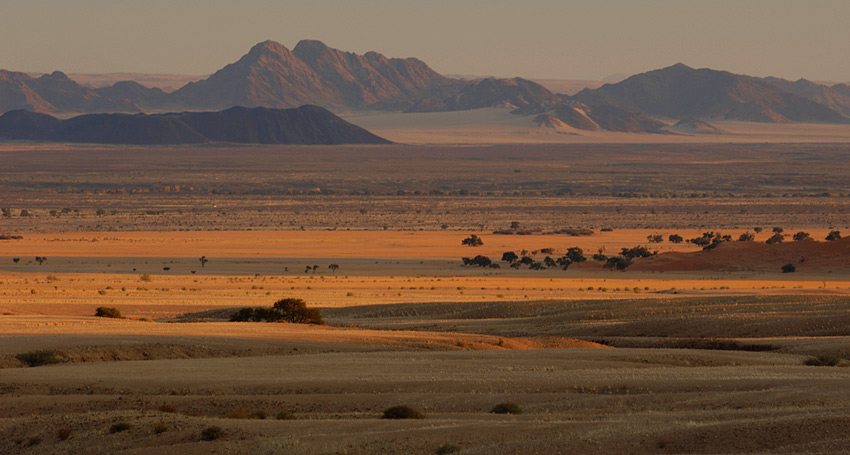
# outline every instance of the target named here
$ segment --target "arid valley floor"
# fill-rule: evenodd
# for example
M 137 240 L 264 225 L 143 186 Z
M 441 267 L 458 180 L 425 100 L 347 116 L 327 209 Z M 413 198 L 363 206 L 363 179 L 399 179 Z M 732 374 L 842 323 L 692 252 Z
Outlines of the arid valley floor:
M 0 453 L 360 454 L 749 453 L 846 453 L 850 440 L 850 241 L 850 146 L 830 144 L 540 144 L 299 147 L 291 146 L 121 147 L 10 143 L 0 145 L 0 204 L 11 215 L 0 217 L 0 235 L 19 237 L 0 240 Z M 541 261 L 548 247 L 559 257 L 571 246 L 609 256 L 641 244 L 661 254 L 637 260 L 623 272 L 606 270 L 595 260 L 545 270 L 513 269 L 499 259 L 504 251 L 523 251 Z M 227 321 L 240 306 L 267 306 L 291 296 L 320 309 L 327 325 Z M 754 242 L 726 242 L 711 251 L 667 240 L 675 233 L 688 240 L 708 231 L 755 235 Z M 37 350 L 53 351 L 63 363 L 28 368 L 16 355 Z M 422 420 L 381 420 L 383 409 L 406 404 L 426 414 Z M 461 258 L 480 254 L 502 264 L 500 268 L 463 267 Z M 522 414 L 492 414 L 491 408 L 506 401 L 518 404 Z M 125 319 L 94 317 L 97 307 L 118 307 Z M 765 245 L 775 226 L 790 236 L 781 244 Z M 837 358 L 838 366 L 804 365 L 816 356 Z M 222 428 L 221 437 L 207 442 L 200 434 L 212 425 Z M 460 245 L 472 233 L 484 239 L 481 247 Z M 527 235 L 494 234 L 516 223 Z M 792 241 L 791 234 L 808 232 L 814 241 Z M 846 234 L 840 241 L 823 240 L 834 229 Z M 786 263 L 796 264 L 795 273 L 781 273 Z M 664 240 L 647 244 L 647 236 L 658 234 Z

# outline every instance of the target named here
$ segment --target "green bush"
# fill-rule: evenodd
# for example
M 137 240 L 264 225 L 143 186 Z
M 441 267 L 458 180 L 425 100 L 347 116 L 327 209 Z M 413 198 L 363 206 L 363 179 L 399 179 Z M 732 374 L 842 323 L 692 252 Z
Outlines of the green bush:
M 811 366 L 836 366 L 840 363 L 840 359 L 836 357 L 825 355 L 820 355 L 820 356 L 809 358 L 804 361 L 804 365 Z
M 517 404 L 510 402 L 506 402 L 498 404 L 492 408 L 490 412 L 496 414 L 521 414 L 522 412 L 520 408 Z
M 223 431 L 220 427 L 216 426 L 212 426 L 205 429 L 201 432 L 201 439 L 205 441 L 210 441 L 218 439 L 223 436 Z
M 95 316 L 100 317 L 110 318 L 123 319 L 123 317 L 118 309 L 113 307 L 98 307 L 95 312 Z
M 298 418 L 293 414 L 288 412 L 282 411 L 277 414 L 275 418 L 278 420 L 295 420 Z
M 130 429 L 131 425 L 125 422 L 120 422 L 114 424 L 110 427 L 109 432 L 111 434 L 125 431 Z
M 65 362 L 65 360 L 58 357 L 55 351 L 49 350 L 42 350 L 38 351 L 31 351 L 15 355 L 16 359 L 32 367 L 54 364 Z
M 450 444 L 444 444 L 436 449 L 435 454 L 438 455 L 446 455 L 458 452 L 460 451 L 460 447 Z
M 307 308 L 305 302 L 301 299 L 288 298 L 277 301 L 272 308 L 257 307 L 255 308 L 244 308 L 230 316 L 230 321 L 235 322 L 259 322 L 263 321 L 270 322 L 277 322 L 282 321 L 294 323 L 304 323 L 322 325 L 324 324 L 320 311 L 314 308 Z
M 383 412 L 382 419 L 424 419 L 425 417 L 423 413 L 417 410 L 405 405 L 401 405 L 399 406 L 395 406 L 387 409 Z

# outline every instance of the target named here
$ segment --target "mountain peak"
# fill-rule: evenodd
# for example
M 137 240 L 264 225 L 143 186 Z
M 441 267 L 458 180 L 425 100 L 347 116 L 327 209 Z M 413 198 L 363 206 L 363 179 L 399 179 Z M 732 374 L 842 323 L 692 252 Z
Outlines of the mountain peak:
M 250 50 L 248 55 L 255 55 L 268 53 L 279 54 L 277 55 L 288 53 L 288 49 L 280 43 L 271 40 L 267 40 L 254 45 Z
M 293 52 L 297 53 L 302 52 L 312 52 L 316 53 L 325 51 L 331 49 L 321 41 L 305 39 L 298 42 L 293 50 Z

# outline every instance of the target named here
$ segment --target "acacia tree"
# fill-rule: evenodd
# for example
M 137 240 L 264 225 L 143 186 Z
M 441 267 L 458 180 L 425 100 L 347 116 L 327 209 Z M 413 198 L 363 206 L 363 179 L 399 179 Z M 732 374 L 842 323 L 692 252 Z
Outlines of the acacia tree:
M 199 259 L 200 262 L 202 266 L 202 269 L 208 261 L 208 260 L 205 256 L 201 256 Z
M 339 265 L 337 264 L 331 264 L 327 267 L 334 273 L 339 267 Z
M 465 245 L 473 247 L 481 246 L 484 244 L 482 239 L 473 233 L 472 235 L 462 241 L 462 245 Z
M 501 258 L 502 261 L 505 262 L 512 263 L 518 260 L 520 258 L 512 251 L 507 251 L 509 252 L 504 252 Z
M 685 240 L 684 239 L 681 235 L 675 234 L 673 234 L 668 237 L 668 240 L 672 243 L 676 244 L 681 243 Z
M 809 233 L 802 231 L 798 232 L 793 235 L 793 240 L 796 241 L 812 240 L 812 239 Z
M 841 234 L 840 231 L 836 230 L 831 230 L 833 231 L 830 231 L 826 238 L 827 241 L 832 241 L 837 240 L 841 238 Z

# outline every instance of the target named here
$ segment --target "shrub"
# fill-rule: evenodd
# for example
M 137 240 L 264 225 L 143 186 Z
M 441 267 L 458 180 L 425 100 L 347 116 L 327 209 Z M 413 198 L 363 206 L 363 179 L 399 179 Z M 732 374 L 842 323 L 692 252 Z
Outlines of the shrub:
M 398 406 L 390 407 L 383 412 L 382 419 L 424 419 L 425 417 L 423 413 L 417 410 L 412 408 L 405 405 L 400 405 Z
M 464 245 L 474 247 L 481 246 L 483 245 L 483 241 L 481 238 L 474 234 L 473 234 L 469 237 L 462 240 L 462 245 Z
M 114 424 L 110 427 L 109 432 L 111 434 L 125 431 L 130 429 L 131 425 L 125 422 L 120 422 Z
M 152 279 L 150 275 L 151 274 L 145 273 L 140 276 L 140 281 L 149 282 L 153 281 L 152 280 Z
M 166 404 L 162 404 L 164 405 L 159 406 L 158 410 L 162 412 L 172 413 L 176 412 L 176 410 L 173 406 Z
M 809 358 L 804 361 L 804 365 L 811 366 L 837 366 L 841 360 L 833 356 L 823 355 L 818 355 L 820 356 Z
M 63 441 L 67 440 L 69 438 L 71 434 L 71 430 L 68 428 L 63 428 L 58 430 L 58 438 Z
M 767 239 L 765 243 L 770 245 L 775 244 L 782 243 L 784 240 L 784 235 L 781 233 L 777 232 L 772 236 L 768 239 Z
M 168 426 L 163 423 L 157 423 L 153 428 L 153 432 L 156 434 L 161 434 L 167 431 L 168 431 Z
M 201 432 L 201 439 L 205 441 L 210 441 L 218 439 L 223 436 L 223 431 L 220 427 L 216 426 L 212 426 L 205 429 Z
M 834 231 L 830 231 L 826 238 L 827 241 L 832 241 L 837 240 L 841 238 L 841 232 L 837 230 L 832 230 Z
M 277 301 L 272 308 L 265 308 L 261 307 L 253 308 L 244 308 L 231 315 L 230 322 L 249 322 L 247 321 L 259 322 L 263 321 L 272 322 L 284 321 L 294 323 L 304 323 L 324 325 L 320 310 L 313 308 L 307 308 L 305 302 L 301 299 L 288 298 Z
M 306 323 L 323 325 L 324 323 L 319 310 L 314 308 L 307 308 L 305 303 L 302 299 L 286 298 L 275 302 L 274 307 L 282 316 L 285 321 L 296 323 Z
M 812 240 L 812 239 L 809 233 L 802 231 L 798 232 L 793 235 L 793 240 L 796 241 Z
M 276 414 L 275 418 L 278 420 L 295 420 L 298 418 L 293 414 L 288 412 L 282 411 L 277 414 Z
M 796 271 L 796 267 L 793 264 L 789 263 L 790 264 L 786 264 L 781 267 L 782 273 L 791 273 Z
M 123 319 L 123 317 L 118 309 L 113 307 L 99 307 L 96 309 L 95 316 L 98 317 Z
M 522 412 L 520 408 L 517 404 L 510 402 L 506 402 L 498 404 L 492 408 L 490 412 L 496 414 L 521 414 Z
M 668 238 L 669 241 L 676 244 L 681 243 L 685 240 L 684 239 L 681 235 L 677 234 L 670 234 Z
M 16 359 L 32 367 L 54 364 L 65 362 L 65 360 L 58 357 L 55 351 L 49 350 L 42 350 L 38 351 L 31 351 L 15 355 Z
M 743 242 L 749 241 L 753 241 L 755 237 L 754 234 L 748 231 L 744 233 L 743 233 L 739 236 L 738 241 Z
M 444 444 L 436 449 L 435 454 L 438 455 L 446 455 L 458 452 L 460 451 L 460 447 L 450 444 Z

